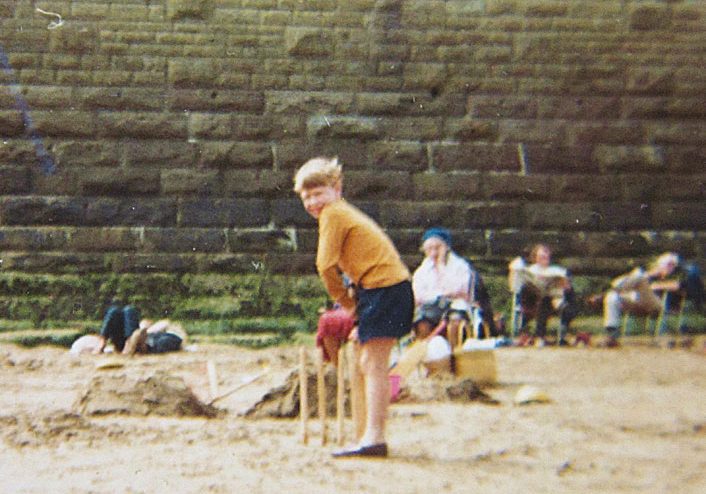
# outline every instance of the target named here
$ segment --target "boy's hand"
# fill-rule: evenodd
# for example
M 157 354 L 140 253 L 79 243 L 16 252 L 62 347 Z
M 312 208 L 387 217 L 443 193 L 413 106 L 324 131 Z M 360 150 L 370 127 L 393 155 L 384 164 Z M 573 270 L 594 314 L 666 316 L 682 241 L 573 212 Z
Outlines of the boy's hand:
M 358 326 L 354 326 L 350 333 L 349 332 L 348 340 L 352 342 L 357 342 L 358 340 Z

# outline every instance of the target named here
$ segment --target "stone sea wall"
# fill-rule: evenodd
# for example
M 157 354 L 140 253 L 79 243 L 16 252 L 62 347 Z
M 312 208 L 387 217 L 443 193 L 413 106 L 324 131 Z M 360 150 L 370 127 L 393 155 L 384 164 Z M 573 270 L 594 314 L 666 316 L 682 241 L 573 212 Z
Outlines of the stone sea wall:
M 338 155 L 345 169 L 345 195 L 383 224 L 413 269 L 420 259 L 417 240 L 425 227 L 442 224 L 453 231 L 457 250 L 473 259 L 483 271 L 501 277 L 509 260 L 536 240 L 551 243 L 558 258 L 580 276 L 609 277 L 668 248 L 701 261 L 706 251 L 706 3 L 699 0 L 546 0 L 52 0 L 0 0 L 0 276 L 34 276 L 197 275 L 312 274 L 317 231 L 291 190 L 293 170 L 311 156 Z

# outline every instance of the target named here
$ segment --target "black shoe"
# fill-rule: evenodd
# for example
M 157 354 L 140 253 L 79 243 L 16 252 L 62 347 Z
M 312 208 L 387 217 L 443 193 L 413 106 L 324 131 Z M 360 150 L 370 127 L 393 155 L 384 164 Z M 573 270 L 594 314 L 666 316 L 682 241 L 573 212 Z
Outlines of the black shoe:
M 353 449 L 343 450 L 332 453 L 333 458 L 359 457 L 388 457 L 388 449 L 386 443 L 373 444 L 375 445 L 357 447 Z
M 569 343 L 565 340 L 567 339 L 560 339 L 558 343 L 558 345 L 562 347 L 565 346 L 569 346 Z

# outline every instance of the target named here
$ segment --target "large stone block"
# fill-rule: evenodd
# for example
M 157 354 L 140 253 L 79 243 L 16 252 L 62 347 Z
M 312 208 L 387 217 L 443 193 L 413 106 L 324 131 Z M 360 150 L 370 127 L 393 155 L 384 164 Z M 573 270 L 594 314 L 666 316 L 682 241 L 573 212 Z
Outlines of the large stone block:
M 377 119 L 363 117 L 341 116 L 327 116 L 323 115 L 310 117 L 307 122 L 307 132 L 310 137 L 315 138 L 329 138 L 354 139 L 368 140 L 377 137 L 380 133 L 379 125 Z
M 512 145 L 483 144 L 475 143 L 473 144 L 441 144 L 432 146 L 432 155 L 433 165 L 440 171 L 516 171 L 520 170 L 517 147 Z
M 668 67 L 631 67 L 627 69 L 627 80 L 626 89 L 629 93 L 643 95 L 669 95 L 673 94 L 675 81 L 675 69 Z
M 480 174 L 472 173 L 417 173 L 412 176 L 413 184 L 413 198 L 417 200 L 431 200 L 438 199 L 453 200 L 457 201 L 462 200 L 478 200 L 480 197 L 481 183 L 482 179 Z
M 475 117 L 484 118 L 532 119 L 537 117 L 538 108 L 538 103 L 536 99 L 531 97 L 493 97 L 474 95 L 468 97 L 468 106 L 470 115 Z
M 297 250 L 297 244 L 292 231 L 284 230 L 280 229 L 276 230 L 250 230 L 236 229 L 227 231 L 227 244 L 230 252 L 254 252 L 271 253 L 293 252 Z
M 95 137 L 98 131 L 98 127 L 95 115 L 87 111 L 33 111 L 31 115 L 36 132 L 43 136 L 68 137 Z
M 122 140 L 121 145 L 123 151 L 126 164 L 130 166 L 141 167 L 180 168 L 187 168 L 193 165 L 197 158 L 198 146 L 185 140 L 161 139 L 142 139 L 138 140 Z
M 702 202 L 672 202 L 658 203 L 652 206 L 654 221 L 654 227 L 658 229 L 675 229 L 691 231 L 701 231 L 706 230 L 706 203 Z
M 119 164 L 121 157 L 120 147 L 117 142 L 106 140 L 70 140 L 57 142 L 53 147 L 53 153 L 55 162 L 58 167 L 63 168 L 88 167 L 113 167 Z
M 700 146 L 663 146 L 664 152 L 664 159 L 667 164 L 667 168 L 670 173 L 699 173 L 703 171 L 703 164 L 706 163 L 706 147 Z
M 428 163 L 425 149 L 423 145 L 417 142 L 384 141 L 371 144 L 370 149 L 370 166 L 378 170 L 402 170 L 412 172 L 424 170 L 428 167 Z
M 433 226 L 446 226 L 451 228 L 465 226 L 461 221 L 462 211 L 462 205 L 450 204 L 440 198 L 432 201 L 416 202 L 401 201 L 387 202 L 380 209 L 380 222 L 386 228 L 419 228 L 424 229 Z
M 499 227 L 514 228 L 522 226 L 524 221 L 524 211 L 521 204 L 513 202 L 486 202 L 484 203 L 476 202 L 465 205 L 463 213 L 463 217 L 461 225 L 466 228 L 479 228 L 483 229 Z
M 345 181 L 346 195 L 352 198 L 369 200 L 378 199 L 386 199 L 393 197 L 396 199 L 407 199 L 411 197 L 411 193 L 412 187 L 410 175 L 406 172 L 360 171 L 353 171 L 346 174 Z
M 557 146 L 537 144 L 517 145 L 518 159 L 528 173 L 556 173 L 567 174 L 571 173 L 588 174 L 594 173 L 596 169 L 593 158 L 593 148 L 587 145 L 567 146 Z
M 74 99 L 71 104 L 79 103 L 81 107 L 92 110 L 103 110 L 105 109 L 117 111 L 128 110 L 143 111 L 154 111 L 162 109 L 164 105 L 164 91 L 160 89 L 142 88 L 123 88 L 94 87 L 92 88 L 76 88 L 74 92 Z
M 678 122 L 667 120 L 654 120 L 650 121 L 646 121 L 643 125 L 645 129 L 646 141 L 657 144 L 682 144 L 690 146 L 702 145 L 706 140 L 706 127 L 699 122 L 690 120 Z
M 102 197 L 84 198 L 85 204 L 85 221 L 79 224 L 87 226 L 154 226 L 167 227 L 176 225 L 177 217 L 177 205 L 175 200 L 160 198 L 127 198 L 123 199 Z
M 141 234 L 140 230 L 135 228 L 115 227 L 98 228 L 94 227 L 79 227 L 70 229 L 66 243 L 66 247 L 71 251 L 84 252 L 135 252 L 140 248 L 141 240 Z
M 198 163 L 202 166 L 206 167 L 225 168 L 256 168 L 263 169 L 272 167 L 273 159 L 272 151 L 268 143 L 264 142 L 243 142 L 221 141 L 207 141 L 202 144 L 198 159 Z
M 435 116 L 462 116 L 465 112 L 464 103 L 466 98 L 460 93 L 445 94 L 436 97 L 423 93 L 364 93 L 356 97 L 356 105 L 360 113 L 368 115 L 391 115 L 422 116 L 426 115 Z
M 75 106 L 74 91 L 72 87 L 42 86 L 23 87 L 22 94 L 29 108 L 37 110 L 50 109 L 64 109 Z
M 444 132 L 446 136 L 463 141 L 481 141 L 492 142 L 497 141 L 499 134 L 499 126 L 496 121 L 488 120 L 480 120 L 466 117 L 461 119 L 446 119 Z
M 213 0 L 166 0 L 167 18 L 173 21 L 178 21 L 188 19 L 193 19 L 206 20 L 212 15 L 215 7 Z
M 548 199 L 550 194 L 549 181 L 549 177 L 544 175 L 536 175 L 526 176 L 515 174 L 488 174 L 483 177 L 482 186 L 482 198 L 490 200 L 513 200 L 535 201 Z
M 578 123 L 568 127 L 566 132 L 567 136 L 566 139 L 574 145 L 582 146 L 594 144 L 635 145 L 645 144 L 646 140 L 644 127 L 639 122 L 621 123 Z
M 266 95 L 266 112 L 272 113 L 317 114 L 315 113 L 332 114 L 343 114 L 350 113 L 353 105 L 353 95 L 348 93 L 314 92 L 294 91 L 275 91 Z
M 89 25 L 82 25 L 66 23 L 58 29 L 49 30 L 49 47 L 50 51 L 57 53 L 86 54 L 96 51 L 98 47 L 98 31 L 95 26 Z
M 226 237 L 225 230 L 221 229 L 187 228 L 148 228 L 144 231 L 142 243 L 142 249 L 146 252 L 168 253 L 173 252 L 207 253 L 224 252 L 226 245 Z
M 639 232 L 583 232 L 572 236 L 567 243 L 568 254 L 589 258 L 612 257 L 620 258 L 625 257 L 648 256 L 655 253 L 654 248 L 649 237 Z
M 583 120 L 597 120 L 616 119 L 620 117 L 621 108 L 620 99 L 616 97 L 606 96 L 582 96 L 578 97 L 564 96 L 549 96 L 537 98 L 537 111 L 538 117 L 551 119 L 556 118 L 560 119 Z
M 225 139 L 233 135 L 232 122 L 232 116 L 228 114 L 198 113 L 193 113 L 189 115 L 189 135 L 196 138 L 217 139 Z
M 373 165 L 370 147 L 377 141 L 364 142 L 354 139 L 321 139 L 316 141 L 292 139 L 285 139 L 275 149 L 279 168 L 291 170 L 291 174 L 302 165 L 311 158 L 319 156 L 332 157 L 336 156 L 343 165 L 345 170 L 358 169 L 368 169 Z
M 638 31 L 649 31 L 660 30 L 668 28 L 672 20 L 672 11 L 670 7 L 665 5 L 661 5 L 657 3 L 643 5 L 639 4 L 632 7 L 629 13 L 629 25 L 630 29 Z
M 287 171 L 257 170 L 228 170 L 223 172 L 222 179 L 222 185 L 224 194 L 229 196 L 240 197 L 252 197 L 272 199 L 292 193 L 293 182 L 291 173 Z
M 9 196 L 0 200 L 0 224 L 5 225 L 79 225 L 84 222 L 86 202 L 84 199 L 44 197 L 15 197 Z
M 25 167 L 19 166 L 8 166 L 0 164 L 0 195 L 7 195 L 14 194 L 23 195 L 29 193 L 31 189 L 30 174 L 29 170 Z
M 30 140 L 24 139 L 3 138 L 0 142 L 0 166 L 8 166 L 15 167 L 25 165 L 36 166 L 38 162 L 35 148 Z
M 330 56 L 333 53 L 334 41 L 331 30 L 320 29 L 307 27 L 288 27 L 285 31 L 284 38 L 285 48 L 288 55 L 295 57 L 317 58 Z
M 613 175 L 602 175 L 590 174 L 587 169 L 585 173 L 555 175 L 549 176 L 549 189 L 551 202 L 575 202 L 598 201 L 614 201 L 620 199 L 623 193 L 623 189 L 619 180 Z
M 594 148 L 593 157 L 601 172 L 606 173 L 619 172 L 656 172 L 665 171 L 666 166 L 663 157 L 662 150 L 656 146 L 619 146 L 599 145 Z
M 539 230 L 579 230 L 583 231 L 600 230 L 603 224 L 603 215 L 599 209 L 592 204 L 588 203 L 534 203 L 526 205 L 523 209 L 526 227 Z M 614 223 L 619 222 L 616 217 Z M 615 214 L 619 214 L 616 210 Z
M 188 227 L 251 227 L 267 225 L 270 221 L 270 207 L 266 201 L 259 199 L 191 199 L 180 202 L 179 209 L 179 226 Z
M 8 111 L 0 111 L 0 135 L 10 137 L 14 137 L 21 136 L 24 131 L 23 115 L 18 111 L 14 110 Z
M 83 174 L 80 180 L 80 190 L 83 195 L 94 196 L 120 196 L 129 195 L 160 194 L 160 175 L 159 170 L 139 169 L 97 168 L 82 168 Z
M 182 59 L 170 59 L 168 65 L 168 82 L 178 88 L 188 88 L 199 89 L 213 87 L 217 86 L 217 78 L 223 71 L 222 62 L 210 59 L 192 59 L 184 58 Z
M 0 251 L 6 252 L 9 251 L 43 251 L 62 250 L 67 248 L 71 234 L 71 230 L 67 228 L 47 227 L 35 228 L 8 227 L 0 227 Z
M 653 208 L 649 203 L 645 203 L 641 201 L 625 201 L 621 202 L 610 202 L 594 204 L 591 213 L 597 223 L 600 230 L 607 231 L 626 231 L 640 229 L 648 229 L 654 227 L 653 216 Z
M 98 116 L 97 122 L 91 122 L 94 128 L 98 127 L 100 136 L 107 137 L 131 137 L 143 139 L 161 139 L 180 138 L 186 140 L 188 136 L 187 118 L 182 114 L 127 112 L 101 112 Z
M 222 179 L 220 174 L 217 170 L 173 169 L 161 171 L 161 192 L 166 195 L 197 195 L 202 196 L 221 195 L 223 188 Z
M 166 101 L 169 109 L 173 111 L 200 111 L 258 113 L 264 111 L 264 95 L 260 92 L 226 90 L 222 89 L 179 89 L 168 92 Z

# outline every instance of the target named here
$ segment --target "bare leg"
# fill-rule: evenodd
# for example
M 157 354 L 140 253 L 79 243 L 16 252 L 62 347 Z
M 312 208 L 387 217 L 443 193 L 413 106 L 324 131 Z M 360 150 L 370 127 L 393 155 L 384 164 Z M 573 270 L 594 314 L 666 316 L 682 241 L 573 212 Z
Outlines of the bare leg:
M 361 346 L 361 367 L 365 382 L 366 404 L 366 426 L 364 434 L 360 441 L 360 446 L 368 446 L 385 442 L 385 426 L 390 397 L 388 370 L 390 354 L 396 340 L 392 338 L 376 338 L 368 341 Z

